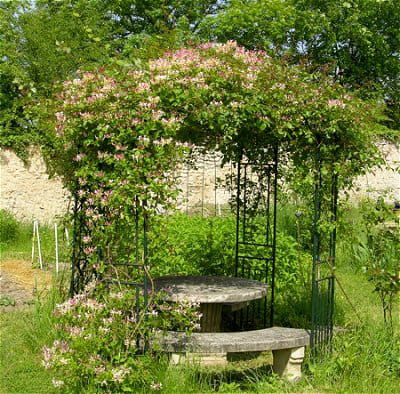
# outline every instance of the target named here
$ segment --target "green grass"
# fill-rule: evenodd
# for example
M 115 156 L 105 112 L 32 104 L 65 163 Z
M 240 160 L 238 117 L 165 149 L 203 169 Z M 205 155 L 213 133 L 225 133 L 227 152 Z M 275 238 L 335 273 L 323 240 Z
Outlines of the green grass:
M 400 370 L 400 325 L 397 313 L 392 334 L 383 324 L 382 308 L 378 296 L 358 266 L 350 263 L 351 259 L 346 254 L 346 245 L 341 244 L 337 277 L 346 293 L 346 297 L 336 284 L 336 322 L 347 328 L 347 332 L 335 337 L 332 355 L 320 363 L 312 363 L 307 353 L 304 368 L 304 376 L 300 383 L 294 384 L 285 383 L 272 374 L 270 365 L 258 366 L 237 363 L 227 369 L 199 369 L 192 366 L 168 367 L 165 359 L 158 362 L 154 369 L 158 371 L 155 381 L 162 383 L 162 392 L 170 394 L 203 393 L 223 392 L 228 393 L 296 393 L 302 392 L 313 393 L 371 393 L 393 394 L 399 392 Z M 53 393 L 51 382 L 52 374 L 41 366 L 41 348 L 52 341 L 53 322 L 51 312 L 53 306 L 56 301 L 56 293 L 52 292 L 40 300 L 29 310 L 18 310 L 2 313 L 0 356 L 2 361 L 0 393 Z M 8 245 L 2 257 L 15 258 L 15 253 L 30 257 L 31 228 L 27 225 L 18 228 L 13 239 L 2 243 Z M 292 299 L 293 303 L 292 308 L 277 308 L 282 320 L 287 316 L 288 321 L 298 321 L 300 326 L 308 307 L 310 294 L 304 292 L 302 296 L 299 288 L 300 296 Z M 50 257 L 51 249 L 52 229 L 43 229 L 43 245 Z M 398 303 L 394 310 L 399 311 Z
M 0 392 L 4 394 L 15 393 L 50 393 L 54 392 L 51 382 L 51 373 L 43 368 L 41 362 L 41 348 L 53 340 L 53 328 L 52 311 L 57 295 L 53 292 L 48 294 L 41 301 L 38 298 L 33 308 L 21 310 L 10 311 L 2 313 L 1 318 L 0 334 L 1 340 L 0 349 L 1 369 Z
M 393 336 L 386 328 L 379 324 L 366 323 L 364 326 L 336 338 L 333 355 L 321 365 L 311 365 L 312 376 L 311 381 L 313 386 L 324 392 L 347 393 L 397 393 L 399 389 L 400 369 L 400 335 Z
M 360 273 L 347 268 L 339 268 L 338 276 L 361 317 L 361 323 L 339 290 L 337 292 L 337 302 L 342 308 L 346 325 L 349 331 L 335 338 L 333 355 L 322 363 L 313 364 L 306 355 L 304 379 L 296 384 L 288 384 L 273 376 L 269 365 L 250 369 L 244 364 L 228 369 L 198 369 L 193 367 L 167 368 L 165 363 L 160 363 L 159 374 L 154 380 L 162 383 L 164 393 L 172 394 L 221 392 L 230 393 L 294 393 L 298 392 L 339 393 L 383 393 L 392 394 L 398 392 L 398 384 L 400 377 L 400 352 L 399 321 L 395 322 L 396 335 L 392 335 L 382 324 L 381 308 L 378 299 L 371 286 Z M 55 300 L 50 299 L 38 303 L 29 311 L 16 311 L 3 314 L 1 330 L 1 347 L 0 351 L 2 370 L 1 393 L 52 393 L 51 374 L 42 368 L 40 361 L 40 351 L 43 345 L 50 343 L 52 339 L 52 325 L 51 310 Z
M 53 392 L 51 388 L 51 374 L 43 369 L 40 360 L 40 349 L 38 345 L 40 341 L 36 340 L 34 344 L 30 342 L 32 329 L 29 322 L 32 317 L 32 312 L 9 312 L 3 314 L 1 321 L 1 330 L 0 328 L 1 342 L 0 352 L 1 358 L 1 375 L 0 392 L 5 394 L 12 393 L 49 393 Z
M 4 210 L 0 210 L 0 241 L 1 259 L 6 260 L 31 260 L 32 254 L 33 222 L 22 221 L 18 221 L 8 212 Z M 41 250 L 43 262 L 45 266 L 50 267 L 55 264 L 55 233 L 54 226 L 39 223 L 39 230 Z M 68 253 L 68 245 L 63 226 L 59 224 L 58 229 L 59 259 L 60 262 L 66 262 L 69 260 Z M 36 237 L 35 239 L 35 254 L 34 263 L 37 267 L 39 265 L 38 254 L 38 245 Z

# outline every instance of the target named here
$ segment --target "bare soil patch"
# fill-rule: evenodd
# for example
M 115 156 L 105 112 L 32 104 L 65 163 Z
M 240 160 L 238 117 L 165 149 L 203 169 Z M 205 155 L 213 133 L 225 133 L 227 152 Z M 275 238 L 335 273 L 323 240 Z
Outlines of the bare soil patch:
M 32 303 L 35 294 L 50 288 L 52 281 L 52 276 L 51 272 L 42 271 L 31 267 L 31 263 L 23 260 L 8 260 L 0 262 L 0 299 L 3 305 L 0 305 L 1 310 L 9 310 L 26 306 Z

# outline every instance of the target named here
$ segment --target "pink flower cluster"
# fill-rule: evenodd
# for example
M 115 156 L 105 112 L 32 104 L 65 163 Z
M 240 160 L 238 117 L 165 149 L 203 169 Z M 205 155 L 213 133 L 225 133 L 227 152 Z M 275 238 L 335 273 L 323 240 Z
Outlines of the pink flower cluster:
M 54 363 L 58 361 L 59 363 L 61 358 L 60 355 L 71 351 L 71 349 L 66 341 L 62 340 L 55 340 L 52 347 L 44 346 L 42 349 L 42 357 L 43 355 L 42 365 L 47 369 L 53 366 Z
M 73 337 L 78 337 L 82 336 L 84 329 L 82 327 L 74 326 L 68 326 L 64 329 Z
M 81 306 L 86 307 L 92 310 L 101 310 L 105 308 L 105 304 L 101 303 L 100 304 L 97 300 L 90 298 L 88 299 L 81 304 L 83 305 Z
M 118 367 L 120 368 L 115 368 L 111 370 L 112 376 L 112 380 L 115 382 L 120 383 L 124 381 L 126 377 L 130 374 L 131 371 L 130 368 L 125 367 L 123 366 Z
M 86 298 L 85 294 L 81 293 L 76 295 L 72 298 L 69 299 L 63 303 L 59 304 L 56 305 L 54 312 L 57 315 L 64 315 L 72 311 L 76 306 L 81 304 L 82 300 Z
M 328 106 L 331 107 L 335 107 L 342 108 L 342 109 L 346 107 L 346 105 L 342 100 L 336 99 L 331 99 L 329 100 L 328 101 Z
M 78 103 L 84 98 L 88 104 L 90 104 L 105 98 L 108 94 L 113 92 L 118 85 L 114 78 L 108 76 L 103 73 L 96 73 L 86 72 L 71 81 L 65 81 L 63 85 L 64 86 L 64 90 L 60 97 L 66 105 L 73 105 Z

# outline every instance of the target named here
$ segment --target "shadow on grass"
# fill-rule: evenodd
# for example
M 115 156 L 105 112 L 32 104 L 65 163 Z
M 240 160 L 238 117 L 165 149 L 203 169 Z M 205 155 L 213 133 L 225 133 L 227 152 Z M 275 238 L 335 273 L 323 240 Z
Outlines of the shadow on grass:
M 200 386 L 205 386 L 215 391 L 219 391 L 222 386 L 225 389 L 229 388 L 239 390 L 248 389 L 248 386 L 261 379 L 265 379 L 273 376 L 272 363 L 272 356 L 271 352 L 250 352 L 248 353 L 229 353 L 228 356 L 229 365 L 222 367 L 198 367 L 193 376 Z

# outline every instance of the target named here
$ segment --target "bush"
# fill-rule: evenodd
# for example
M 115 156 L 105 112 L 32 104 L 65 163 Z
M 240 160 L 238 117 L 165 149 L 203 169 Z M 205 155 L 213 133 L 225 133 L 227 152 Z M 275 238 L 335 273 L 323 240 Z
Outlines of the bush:
M 183 214 L 159 217 L 152 223 L 150 237 L 152 238 L 150 259 L 153 276 L 170 275 L 225 275 L 230 276 L 234 275 L 235 259 L 235 244 L 236 224 L 234 216 L 214 217 L 188 216 Z M 295 238 L 284 232 L 282 228 L 277 234 L 276 267 L 276 321 L 283 325 L 297 327 L 308 327 L 311 320 L 311 270 L 312 258 L 310 254 L 304 251 Z M 251 262 L 252 269 L 257 268 L 264 272 L 263 262 L 255 260 Z M 259 233 L 261 222 L 256 221 L 254 233 Z M 262 255 L 263 250 L 251 250 Z
M 52 345 L 43 347 L 43 366 L 55 370 L 53 385 L 57 388 L 65 387 L 72 392 L 81 392 L 89 389 L 94 391 L 121 392 L 155 388 L 160 386 L 154 381 L 159 369 L 154 353 L 157 349 L 157 337 L 170 328 L 188 332 L 198 328 L 201 315 L 197 311 L 198 305 L 185 302 L 170 304 L 161 301 L 160 294 L 149 293 L 148 308 L 144 308 L 143 299 L 136 299 L 136 289 L 123 289 L 119 286 L 107 290 L 100 283 L 92 282 L 80 293 L 55 308 L 57 335 Z M 151 351 L 142 352 L 150 346 Z
M 235 264 L 235 243 L 236 225 L 235 216 L 213 217 L 188 216 L 181 214 L 157 217 L 151 228 L 151 255 L 150 259 L 153 276 L 173 274 L 224 275 L 233 275 Z M 311 256 L 303 251 L 301 247 L 293 237 L 283 232 L 277 232 L 276 266 L 276 281 L 277 291 L 286 291 L 299 286 L 303 287 L 309 280 L 309 274 L 311 267 Z M 254 233 L 258 234 L 263 223 L 254 223 Z M 256 268 L 261 262 L 252 260 L 252 269 Z M 264 251 L 259 248 L 251 251 L 254 253 L 259 253 L 261 257 Z
M 383 199 L 379 199 L 375 201 L 368 199 L 361 201 L 357 209 L 348 209 L 349 214 L 344 222 L 352 221 L 354 225 L 347 230 L 346 236 L 346 240 L 341 242 L 341 254 L 347 255 L 347 259 L 351 259 L 354 267 L 364 272 L 368 280 L 374 285 L 374 289 L 378 294 L 380 298 L 383 312 L 384 320 L 390 327 L 393 327 L 393 322 L 392 313 L 397 295 L 400 290 L 400 277 L 399 273 L 400 265 L 400 233 L 392 227 L 396 222 L 396 217 L 391 207 L 384 203 Z
M 0 242 L 11 242 L 15 241 L 18 237 L 19 233 L 19 224 L 17 220 L 13 214 L 1 208 L 0 213 Z
M 150 242 L 151 248 L 151 255 L 150 260 L 154 276 L 173 274 L 231 275 L 234 271 L 235 232 L 235 221 L 233 217 L 211 217 L 205 218 L 198 216 L 187 216 L 183 214 L 174 214 L 176 215 L 157 217 L 152 224 L 150 237 L 154 240 Z

